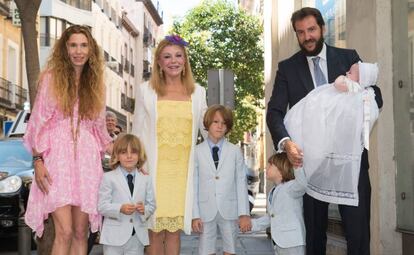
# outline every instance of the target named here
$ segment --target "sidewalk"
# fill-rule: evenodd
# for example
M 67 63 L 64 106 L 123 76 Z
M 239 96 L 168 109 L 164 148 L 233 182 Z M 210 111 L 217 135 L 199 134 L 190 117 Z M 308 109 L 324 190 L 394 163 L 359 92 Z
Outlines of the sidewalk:
M 239 255 L 273 255 L 274 251 L 270 240 L 267 236 L 265 232 L 261 232 L 245 234 L 240 234 L 239 239 L 237 243 L 237 248 L 236 253 Z M 182 240 L 181 247 L 181 251 L 180 255 L 196 255 L 198 251 L 198 235 L 194 234 L 189 236 L 183 234 L 181 240 Z M 255 206 L 252 212 L 252 217 L 256 218 L 261 216 L 265 214 L 266 209 L 266 199 L 264 194 L 258 194 L 255 202 Z M 95 245 L 90 255 L 103 255 L 102 245 Z M 217 250 L 218 254 L 222 254 L 222 241 L 220 237 L 217 243 Z M 0 251 L 0 255 L 17 255 L 17 252 L 4 252 Z M 36 251 L 32 251 L 31 255 L 36 255 Z
M 262 232 L 253 233 L 245 234 L 239 234 L 239 239 L 237 243 L 237 247 L 236 254 L 241 255 L 274 255 L 274 251 L 270 239 L 268 239 L 267 235 L 264 231 Z M 182 235 L 181 251 L 180 255 L 194 255 L 198 254 L 198 235 L 193 234 L 192 236 Z M 258 194 L 256 198 L 254 210 L 253 208 L 252 213 L 252 217 L 256 218 L 261 216 L 265 214 L 266 210 L 266 201 L 265 194 Z M 222 255 L 222 241 L 220 237 L 217 242 L 217 253 Z

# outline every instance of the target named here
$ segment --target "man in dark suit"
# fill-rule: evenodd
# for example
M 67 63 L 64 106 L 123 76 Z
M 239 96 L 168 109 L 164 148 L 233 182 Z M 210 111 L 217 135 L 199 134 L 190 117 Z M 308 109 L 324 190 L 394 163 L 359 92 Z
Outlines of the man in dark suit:
M 289 159 L 295 167 L 302 166 L 303 154 L 301 148 L 291 140 L 283 122 L 288 107 L 290 108 L 304 97 L 317 86 L 326 83 L 331 83 L 340 75 L 344 75 L 351 65 L 359 61 L 359 56 L 355 50 L 335 48 L 325 44 L 323 36 L 325 29 L 324 21 L 319 11 L 314 8 L 305 7 L 292 14 L 291 21 L 301 50 L 289 58 L 279 63 L 275 82 L 271 98 L 268 104 L 267 115 L 267 123 L 276 149 L 286 151 Z M 370 208 L 371 190 L 368 171 L 368 152 L 364 149 L 361 160 L 361 167 L 358 186 L 359 200 L 359 206 L 338 205 L 340 212 L 347 242 L 347 253 L 353 255 L 370 254 Z M 305 194 L 304 199 L 304 215 L 306 230 L 307 255 L 326 254 L 326 236 L 328 213 L 328 203 L 316 199 Z M 373 84 L 375 99 L 379 108 L 383 107 L 380 89 Z

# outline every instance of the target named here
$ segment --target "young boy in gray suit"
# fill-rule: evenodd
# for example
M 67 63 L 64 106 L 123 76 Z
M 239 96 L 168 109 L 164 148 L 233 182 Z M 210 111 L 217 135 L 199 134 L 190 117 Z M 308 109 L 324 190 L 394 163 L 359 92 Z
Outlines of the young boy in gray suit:
M 149 175 L 143 175 L 138 169 L 146 162 L 146 155 L 143 146 L 140 141 L 136 136 L 130 134 L 126 134 L 117 138 L 113 147 L 113 151 L 110 163 L 113 170 L 104 174 L 100 187 L 99 192 L 98 210 L 104 217 L 103 225 L 100 238 L 100 243 L 104 244 L 103 249 L 105 255 L 131 255 L 144 254 L 144 246 L 149 244 L 147 224 L 147 219 L 152 215 L 155 210 L 155 201 L 152 183 Z
M 192 224 L 193 231 L 200 233 L 199 255 L 216 254 L 217 227 L 220 230 L 223 241 L 223 248 L 224 254 L 235 254 L 236 240 L 239 227 L 242 232 L 249 231 L 251 226 L 250 222 L 246 175 L 244 163 L 240 148 L 225 140 L 225 136 L 231 129 L 233 125 L 233 118 L 232 111 L 226 107 L 221 105 L 212 105 L 206 112 L 204 118 L 203 123 L 208 132 L 208 138 L 196 147 L 195 152 L 194 187 L 193 219 Z
M 305 192 L 307 183 L 304 173 L 303 168 L 293 170 L 293 166 L 288 159 L 286 153 L 276 153 L 269 158 L 266 170 L 266 178 L 275 184 L 269 194 L 268 199 L 267 214 L 258 219 L 252 219 L 252 231 L 264 230 L 269 227 L 271 228 L 272 241 L 274 245 L 275 255 L 305 255 L 305 229 L 303 215 L 303 206 L 302 197 Z

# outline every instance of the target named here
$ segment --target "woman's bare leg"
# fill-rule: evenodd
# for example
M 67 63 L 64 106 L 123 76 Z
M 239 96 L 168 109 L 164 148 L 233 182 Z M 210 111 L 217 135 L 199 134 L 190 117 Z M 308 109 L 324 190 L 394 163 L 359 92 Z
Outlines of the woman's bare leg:
M 166 232 L 165 237 L 165 255 L 179 255 L 180 253 L 180 235 L 181 231 L 179 230 L 175 232 L 171 232 L 165 231 Z
M 56 255 L 68 255 L 71 245 L 73 233 L 72 226 L 72 217 L 71 206 L 67 205 L 56 209 L 52 214 L 53 219 L 55 228 L 55 237 L 51 254 Z
M 150 245 L 146 248 L 148 255 L 165 255 L 164 251 L 164 247 L 166 231 L 165 230 L 158 232 L 154 232 L 150 230 L 149 231 L 149 235 Z
M 71 255 L 86 255 L 87 253 L 87 245 L 89 221 L 89 217 L 87 213 L 81 211 L 79 207 L 72 206 L 72 216 L 73 228 L 72 243 L 71 247 L 70 252 Z

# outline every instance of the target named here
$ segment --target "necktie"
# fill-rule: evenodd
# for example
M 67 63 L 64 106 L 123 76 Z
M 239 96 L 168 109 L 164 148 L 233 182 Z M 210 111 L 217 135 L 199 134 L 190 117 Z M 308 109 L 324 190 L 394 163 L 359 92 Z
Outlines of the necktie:
M 216 169 L 218 166 L 219 161 L 218 152 L 219 148 L 216 146 L 215 145 L 212 149 L 213 154 L 213 158 Z
M 129 189 L 132 196 L 133 193 L 134 187 L 133 181 L 133 177 L 132 174 L 128 174 L 127 176 Z
M 132 174 L 128 174 L 127 176 L 128 184 L 131 195 L 133 195 L 134 185 L 133 180 L 133 176 Z M 135 233 L 135 230 L 133 226 L 132 237 Z
M 327 83 L 326 79 L 319 65 L 319 63 L 320 57 L 314 57 L 312 59 L 314 66 L 314 74 L 315 78 L 316 86 L 321 86 L 319 85 L 325 84 Z

